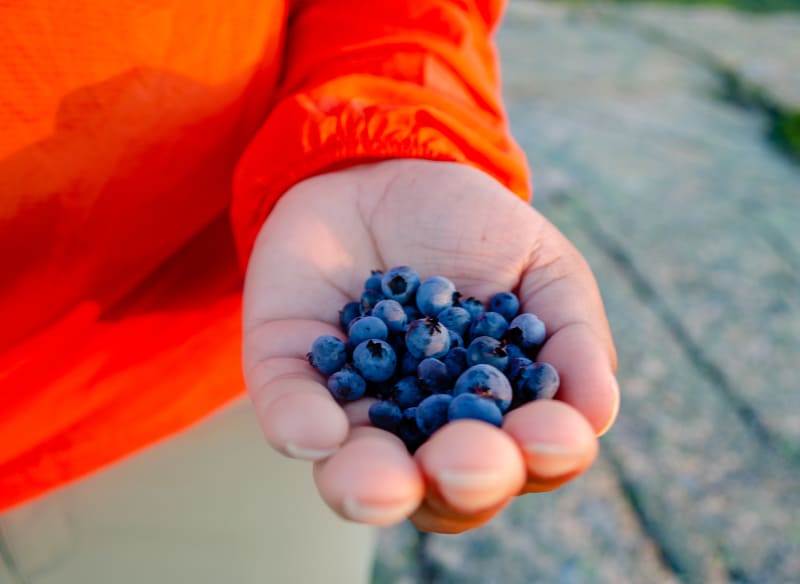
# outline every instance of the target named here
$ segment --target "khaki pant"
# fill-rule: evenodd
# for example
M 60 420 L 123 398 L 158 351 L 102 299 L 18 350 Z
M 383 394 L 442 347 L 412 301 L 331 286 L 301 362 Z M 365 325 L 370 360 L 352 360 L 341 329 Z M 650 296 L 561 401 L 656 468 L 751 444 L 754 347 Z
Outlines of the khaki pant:
M 263 440 L 249 402 L 242 399 L 183 433 L 78 482 L 0 516 L 0 583 L 5 584 L 359 584 L 369 581 L 374 545 L 374 529 L 339 520 L 320 500 L 312 481 L 310 463 L 288 460 L 273 452 Z

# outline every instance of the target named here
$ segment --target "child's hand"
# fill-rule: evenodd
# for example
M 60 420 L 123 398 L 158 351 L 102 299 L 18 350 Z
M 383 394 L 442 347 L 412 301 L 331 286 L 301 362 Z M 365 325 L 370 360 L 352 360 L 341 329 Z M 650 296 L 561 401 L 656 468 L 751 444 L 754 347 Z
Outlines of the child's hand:
M 314 475 L 321 497 L 344 518 L 383 526 L 409 517 L 422 530 L 455 533 L 483 525 L 518 494 L 554 489 L 586 470 L 597 454 L 597 437 L 613 423 L 619 404 L 614 346 L 594 278 L 582 257 L 555 227 L 490 177 L 462 164 L 394 159 L 304 180 L 286 193 L 262 228 L 249 264 L 244 301 L 244 365 L 248 387 L 268 442 L 288 456 L 315 460 Z M 502 430 L 476 420 L 452 422 L 436 433 L 411 457 L 398 437 L 369 426 L 366 400 L 348 405 L 345 412 L 330 396 L 322 378 L 304 358 L 315 338 L 325 333 L 339 334 L 338 311 L 346 302 L 358 298 L 369 271 L 397 265 L 412 265 L 423 278 L 438 274 L 452 279 L 461 293 L 484 300 L 497 291 L 518 290 L 523 310 L 537 314 L 548 326 L 548 339 L 538 358 L 556 366 L 562 379 L 557 399 L 532 402 L 506 415 Z

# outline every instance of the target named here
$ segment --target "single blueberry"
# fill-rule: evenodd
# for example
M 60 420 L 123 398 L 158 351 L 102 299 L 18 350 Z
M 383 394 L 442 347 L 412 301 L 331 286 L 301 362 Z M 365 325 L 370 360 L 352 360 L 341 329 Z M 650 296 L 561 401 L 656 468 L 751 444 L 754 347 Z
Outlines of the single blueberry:
M 452 390 L 452 378 L 445 363 L 438 359 L 430 357 L 422 360 L 419 364 L 417 371 L 417 375 L 420 385 L 429 392 L 436 393 L 448 392 Z
M 406 304 L 408 305 L 403 305 L 403 307 L 407 317 L 407 322 L 412 322 L 421 318 L 424 316 L 417 308 L 417 307 L 412 304 Z
M 353 352 L 353 364 L 365 380 L 376 382 L 386 381 L 394 375 L 397 364 L 396 354 L 390 345 L 385 341 L 377 339 L 370 339 L 364 341 L 357 345 Z
M 395 300 L 403 304 L 407 304 L 413 299 L 417 289 L 420 284 L 420 278 L 416 271 L 407 266 L 399 266 L 389 269 L 383 276 L 381 282 L 381 290 L 386 298 Z
M 509 342 L 519 345 L 523 350 L 530 350 L 541 345 L 544 341 L 546 334 L 545 324 L 535 315 L 530 313 L 523 313 L 514 318 L 509 325 L 506 335 Z
M 496 404 L 494 400 L 471 393 L 464 393 L 453 398 L 448 407 L 448 420 L 451 421 L 462 419 L 474 419 L 484 421 L 498 427 L 502 427 L 502 413 Z
M 462 337 L 468 332 L 472 319 L 470 313 L 464 308 L 460 306 L 451 306 L 444 309 L 438 313 L 437 318 L 442 324 Z
M 526 357 L 516 357 L 509 359 L 508 368 L 507 366 L 506 375 L 512 383 L 514 385 L 523 367 L 534 364 L 532 360 Z
M 322 335 L 315 340 L 307 357 L 312 366 L 325 375 L 329 375 L 340 369 L 345 363 L 347 359 L 347 349 L 345 343 L 341 340 L 331 335 Z
M 467 350 L 462 347 L 456 347 L 450 349 L 443 360 L 452 379 L 457 379 L 469 366 L 467 360 Z
M 416 408 L 415 412 L 417 425 L 423 433 L 429 435 L 434 433 L 435 431 L 448 422 L 448 409 L 453 397 L 447 394 L 435 394 L 424 399 Z
M 379 270 L 372 270 L 370 275 L 365 282 L 364 286 L 364 290 L 374 290 L 378 292 L 382 292 L 382 283 L 383 271 Z
M 418 367 L 422 359 L 416 357 L 412 354 L 410 352 L 406 352 L 403 356 L 401 360 L 401 374 L 405 376 L 416 376 Z
M 441 276 L 434 276 L 427 279 L 420 284 L 416 292 L 416 304 L 419 310 L 426 316 L 433 317 L 443 310 L 453 305 L 454 297 L 456 290 L 455 286 L 451 280 Z
M 550 399 L 557 393 L 560 382 L 557 370 L 550 363 L 534 363 L 521 368 L 516 383 L 517 391 L 520 403 L 525 403 L 540 399 Z
M 339 312 L 340 324 L 343 331 L 347 331 L 352 320 L 362 315 L 361 314 L 361 303 L 353 301 L 346 304 Z
M 386 299 L 382 299 L 373 307 L 372 316 L 379 318 L 385 323 L 389 331 L 394 333 L 403 331 L 407 323 L 407 316 L 401 304 L 394 300 Z
M 373 316 L 366 316 L 357 318 L 352 321 L 348 330 L 349 341 L 355 346 L 366 340 L 371 339 L 387 340 L 389 335 L 388 329 L 386 325 L 380 318 Z
M 504 346 L 502 342 L 492 337 L 486 336 L 479 336 L 474 338 L 467 349 L 467 361 L 470 366 L 482 363 L 491 365 L 504 372 L 508 364 L 509 359 Z
M 368 411 L 369 419 L 373 426 L 394 433 L 398 432 L 403 416 L 401 408 L 396 404 L 392 402 L 383 400 L 375 402 L 371 405 Z
M 501 314 L 508 322 L 515 317 L 519 312 L 520 304 L 518 297 L 513 292 L 500 292 L 491 297 L 488 304 L 488 310 Z
M 483 397 L 487 397 L 494 400 L 501 412 L 505 412 L 510 406 L 513 395 L 512 387 L 507 377 L 499 369 L 487 364 L 479 364 L 470 367 L 460 375 L 455 384 L 453 394 L 455 396 L 465 393 L 473 393 Z
M 416 357 L 421 359 L 427 357 L 434 357 L 439 358 L 445 356 L 450 347 L 450 340 L 448 329 L 440 324 L 435 318 L 428 317 L 417 320 L 409 324 L 405 337 L 408 351 Z
M 327 387 L 335 399 L 339 401 L 353 401 L 359 399 L 365 395 L 367 388 L 367 383 L 350 365 L 346 365 L 345 367 L 333 373 L 327 380 Z
M 489 336 L 500 340 L 506 332 L 509 325 L 503 316 L 498 313 L 489 311 L 482 314 L 473 320 L 470 330 L 470 337 L 473 338 L 480 336 Z
M 414 406 L 424 399 L 428 394 L 419 383 L 416 377 L 408 376 L 400 379 L 393 385 L 391 399 L 403 409 Z

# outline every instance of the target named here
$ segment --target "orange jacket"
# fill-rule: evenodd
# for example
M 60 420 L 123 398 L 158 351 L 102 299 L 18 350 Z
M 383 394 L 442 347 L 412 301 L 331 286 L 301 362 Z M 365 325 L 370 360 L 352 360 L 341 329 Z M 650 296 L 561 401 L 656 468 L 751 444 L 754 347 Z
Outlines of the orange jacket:
M 530 194 L 524 156 L 510 138 L 499 95 L 499 81 L 491 35 L 502 11 L 502 0 L 146 0 L 0 1 L 0 495 L 0 511 L 77 478 L 197 421 L 244 391 L 240 371 L 240 272 L 236 258 L 245 259 L 259 228 L 278 197 L 293 184 L 311 175 L 366 160 L 406 157 L 460 161 L 484 169 L 525 199 Z

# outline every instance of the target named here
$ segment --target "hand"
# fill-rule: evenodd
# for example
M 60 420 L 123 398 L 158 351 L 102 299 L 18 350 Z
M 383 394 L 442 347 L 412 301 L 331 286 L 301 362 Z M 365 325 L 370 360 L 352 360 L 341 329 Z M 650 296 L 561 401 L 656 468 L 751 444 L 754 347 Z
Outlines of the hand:
M 485 524 L 517 494 L 555 489 L 587 469 L 597 454 L 597 438 L 613 424 L 619 405 L 615 350 L 596 283 L 584 259 L 553 225 L 486 174 L 461 164 L 413 160 L 394 160 L 321 175 L 299 183 L 282 198 L 262 228 L 253 251 L 247 273 L 244 302 L 244 366 L 247 385 L 268 443 L 288 456 L 314 460 L 314 477 L 323 500 L 344 518 L 376 525 L 389 525 L 409 517 L 419 529 L 454 534 Z M 398 437 L 368 425 L 368 399 L 340 407 L 329 394 L 321 377 L 304 358 L 315 338 L 325 333 L 344 337 L 338 327 L 338 311 L 346 302 L 358 298 L 369 271 L 397 265 L 412 265 L 423 278 L 438 274 L 452 279 L 461 293 L 485 301 L 494 293 L 512 289 L 519 293 L 523 310 L 537 314 L 548 326 L 548 338 L 538 358 L 556 366 L 562 382 L 556 400 L 534 401 L 507 414 L 502 430 L 478 421 L 457 421 L 439 430 L 411 457 Z

